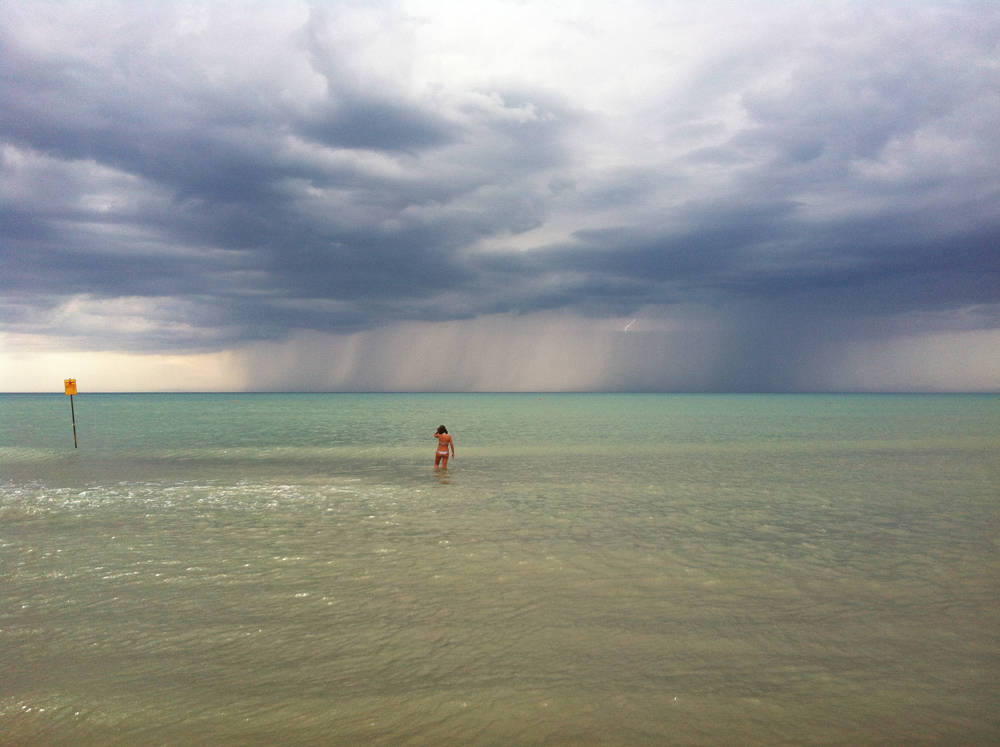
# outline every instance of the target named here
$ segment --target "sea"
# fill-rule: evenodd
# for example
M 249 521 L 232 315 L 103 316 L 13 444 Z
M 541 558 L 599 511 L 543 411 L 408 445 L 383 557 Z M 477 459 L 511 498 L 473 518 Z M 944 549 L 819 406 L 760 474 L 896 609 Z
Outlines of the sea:
M 81 394 L 0 395 L 0 744 L 343 745 L 997 744 L 1000 734 L 1000 395 L 324 394 Z M 446 470 L 434 470 L 435 430 L 443 423 L 453 435 L 457 454 Z

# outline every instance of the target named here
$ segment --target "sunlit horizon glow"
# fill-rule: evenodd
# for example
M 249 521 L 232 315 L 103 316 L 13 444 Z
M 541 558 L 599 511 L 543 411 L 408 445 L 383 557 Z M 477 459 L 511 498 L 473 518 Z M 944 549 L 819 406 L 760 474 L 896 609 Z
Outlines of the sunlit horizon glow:
M 0 6 L 0 391 L 59 392 L 63 378 L 75 377 L 85 391 L 345 391 L 1000 392 L 1000 58 L 1000 6 L 986 1 L 779 3 L 761 2 L 478 2 L 473 6 L 433 0 L 328 3 L 198 0 L 135 4 L 124 0 L 26 1 Z

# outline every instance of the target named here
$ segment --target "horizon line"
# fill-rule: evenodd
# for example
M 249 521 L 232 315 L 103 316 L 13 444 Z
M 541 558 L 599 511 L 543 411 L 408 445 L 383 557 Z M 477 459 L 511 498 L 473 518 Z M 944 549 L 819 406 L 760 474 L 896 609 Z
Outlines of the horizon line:
M 85 395 L 186 394 L 254 395 L 269 394 L 405 394 L 409 395 L 424 394 L 430 395 L 443 394 L 519 394 L 523 395 L 590 394 L 614 394 L 631 395 L 635 394 L 688 395 L 901 395 L 1000 395 L 1000 390 L 801 390 L 784 391 L 766 390 L 565 390 L 276 390 L 235 390 L 113 390 L 79 391 L 75 396 Z M 56 390 L 36 390 L 32 391 L 10 391 L 0 392 L 0 396 L 13 395 L 52 395 L 67 396 L 64 392 Z

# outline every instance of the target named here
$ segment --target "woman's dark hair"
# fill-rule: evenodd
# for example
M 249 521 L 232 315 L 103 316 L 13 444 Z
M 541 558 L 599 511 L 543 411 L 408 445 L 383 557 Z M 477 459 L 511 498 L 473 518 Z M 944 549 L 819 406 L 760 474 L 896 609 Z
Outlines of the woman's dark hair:
M 440 425 L 436 432 L 439 434 L 446 434 L 448 433 L 447 429 L 444 425 Z

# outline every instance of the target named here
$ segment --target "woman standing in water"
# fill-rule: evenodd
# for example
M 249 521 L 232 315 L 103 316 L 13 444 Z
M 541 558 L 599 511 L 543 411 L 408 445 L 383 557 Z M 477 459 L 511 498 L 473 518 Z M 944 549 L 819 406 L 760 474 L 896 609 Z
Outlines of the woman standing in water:
M 455 454 L 454 439 L 449 435 L 445 426 L 441 424 L 434 435 L 438 440 L 438 445 L 435 457 L 435 470 L 440 467 L 447 469 L 449 454 L 449 447 L 452 458 Z

